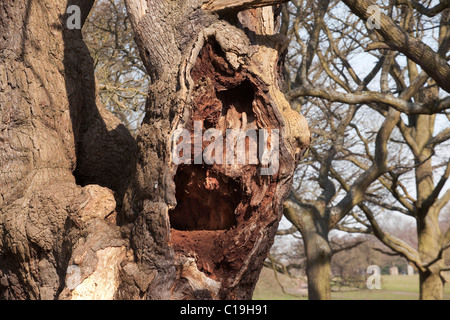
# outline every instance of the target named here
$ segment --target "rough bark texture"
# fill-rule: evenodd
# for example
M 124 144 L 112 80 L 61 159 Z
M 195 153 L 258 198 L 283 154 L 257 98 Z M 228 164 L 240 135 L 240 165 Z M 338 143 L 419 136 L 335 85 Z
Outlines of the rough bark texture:
M 94 1 L 44 1 L 31 0 L 15 1 L 5 0 L 0 5 L 0 62 L 0 299 L 58 299 L 69 281 L 74 288 L 99 268 L 98 259 L 110 251 L 125 247 L 126 241 L 122 239 L 114 222 L 116 199 L 120 200 L 124 192 L 123 184 L 129 176 L 135 148 L 133 139 L 124 127 L 98 103 L 92 61 L 81 37 L 81 31 L 66 29 L 66 7 L 75 3 L 81 7 L 83 22 Z M 70 278 L 69 270 L 74 271 L 75 276 Z
M 274 8 L 252 9 L 228 18 L 230 22 L 201 9 L 203 1 L 157 1 L 127 1 L 127 6 L 145 66 L 154 80 L 147 105 L 147 113 L 138 138 L 138 158 L 135 178 L 126 195 L 122 221 L 129 229 L 135 260 L 128 263 L 148 275 L 153 281 L 136 287 L 134 291 L 128 286 L 118 293 L 122 298 L 183 299 L 250 299 L 263 262 L 272 243 L 282 212 L 282 204 L 290 189 L 293 172 L 301 152 L 309 143 L 309 130 L 303 117 L 292 110 L 279 89 L 278 77 L 279 55 L 286 47 L 285 39 L 276 34 Z M 193 132 L 194 120 L 203 121 L 203 128 L 216 128 L 225 135 L 225 129 L 280 129 L 281 135 L 279 172 L 272 176 L 260 176 L 261 165 L 174 165 L 171 160 L 172 134 L 180 126 Z M 126 283 L 137 282 L 130 273 L 123 276 Z
M 331 264 L 332 252 L 328 238 L 328 234 L 323 234 L 314 232 L 310 232 L 304 239 L 307 258 L 307 267 L 306 271 L 308 283 L 308 300 L 331 300 Z

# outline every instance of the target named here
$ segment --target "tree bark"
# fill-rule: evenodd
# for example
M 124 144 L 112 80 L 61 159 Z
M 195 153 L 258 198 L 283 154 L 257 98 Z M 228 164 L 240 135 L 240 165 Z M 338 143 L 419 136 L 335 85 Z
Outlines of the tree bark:
M 126 129 L 98 101 L 92 60 L 81 38 L 81 30 L 67 29 L 67 1 L 44 2 L 31 0 L 15 1 L 6 0 L 0 4 L 0 23 L 3 27 L 0 42 L 0 276 L 0 297 L 4 299 L 53 299 L 62 298 L 67 287 L 75 288 L 101 269 L 97 261 L 124 254 L 127 240 L 121 238 L 118 226 L 114 224 L 116 204 L 120 204 L 134 159 L 135 142 Z M 87 16 L 94 1 L 69 1 L 69 5 L 78 5 L 81 10 L 81 23 Z M 112 297 L 111 292 L 104 291 L 105 297 Z M 74 295 L 83 293 L 75 290 Z M 98 291 L 105 289 L 103 284 Z
M 445 282 L 439 272 L 432 272 L 428 271 L 419 271 L 420 291 L 420 300 L 443 300 L 443 295 Z
M 417 166 L 415 170 L 417 195 L 417 211 L 416 216 L 418 240 L 418 251 L 420 259 L 424 268 L 419 269 L 420 281 L 420 298 L 423 300 L 442 300 L 444 292 L 444 282 L 440 275 L 441 270 L 444 265 L 442 254 L 443 237 L 439 223 L 439 216 L 440 210 L 437 210 L 432 206 L 427 205 L 427 200 L 434 191 L 433 170 L 431 160 L 431 149 L 424 148 L 425 143 L 433 136 L 435 116 L 422 116 L 417 117 L 415 127 L 416 132 L 415 141 L 421 151 L 420 155 L 416 159 Z
M 417 226 L 418 244 L 418 252 L 423 268 L 419 269 L 420 281 L 420 298 L 423 300 L 442 300 L 444 292 L 444 282 L 440 274 L 444 264 L 442 253 L 443 236 L 439 224 L 439 218 L 440 210 L 433 205 L 437 197 L 432 200 L 435 187 L 433 176 L 433 169 L 431 156 L 434 151 L 428 145 L 428 141 L 433 138 L 436 115 L 420 115 L 409 117 L 412 133 L 416 147 L 414 156 L 416 165 L 415 174 L 417 200 L 415 204 L 417 213 L 415 213 Z M 438 96 L 438 89 L 429 88 L 420 90 L 415 98 L 419 101 L 424 102 L 429 101 Z M 410 69 L 414 72 L 415 68 L 413 65 Z

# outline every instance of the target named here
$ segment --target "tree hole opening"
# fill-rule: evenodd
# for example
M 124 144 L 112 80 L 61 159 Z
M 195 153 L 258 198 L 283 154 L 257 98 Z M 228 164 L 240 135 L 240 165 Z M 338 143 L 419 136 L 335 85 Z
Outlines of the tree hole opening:
M 206 230 L 227 230 L 236 225 L 235 211 L 240 202 L 241 197 L 240 186 L 238 182 L 220 173 L 215 172 L 202 165 L 186 165 L 179 167 L 174 179 L 176 186 L 176 194 L 177 204 L 175 208 L 169 211 L 170 224 L 173 229 L 183 231 Z
M 225 115 L 230 108 L 234 108 L 239 114 L 245 113 L 254 121 L 254 114 L 253 110 L 252 103 L 255 98 L 255 94 L 252 86 L 248 80 L 244 81 L 236 87 L 228 89 L 224 91 L 220 91 L 216 94 L 221 101 L 223 106 L 223 115 Z

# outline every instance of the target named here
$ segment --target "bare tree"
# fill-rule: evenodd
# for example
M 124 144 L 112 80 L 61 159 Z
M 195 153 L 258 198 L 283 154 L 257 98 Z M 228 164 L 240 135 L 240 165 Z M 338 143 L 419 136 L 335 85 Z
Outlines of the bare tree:
M 421 275 L 421 298 L 442 298 L 443 281 L 438 274 L 446 269 L 440 258 L 448 240 L 438 229 L 437 218 L 442 208 L 448 201 L 448 192 L 442 195 L 448 176 L 449 159 L 436 156 L 439 152 L 448 153 L 446 144 L 440 149 L 439 145 L 448 139 L 448 130 L 444 128 L 437 132 L 435 127 L 436 113 L 441 113 L 449 108 L 449 96 L 443 97 L 440 88 L 448 91 L 444 79 L 448 79 L 446 56 L 449 46 L 448 5 L 439 5 L 428 19 L 429 10 L 416 4 L 408 6 L 404 1 L 384 6 L 386 14 L 380 10 L 379 30 L 365 24 L 371 16 L 369 6 L 376 4 L 369 1 L 343 1 L 358 16 L 349 15 L 338 1 L 321 1 L 319 8 L 301 1 L 285 8 L 286 22 L 292 27 L 284 29 L 294 42 L 286 65 L 294 69 L 286 72 L 290 81 L 287 96 L 294 104 L 297 98 L 312 119 L 313 143 L 309 153 L 313 164 L 299 170 L 298 177 L 303 183 L 285 205 L 285 215 L 303 233 L 308 259 L 307 265 L 310 299 L 329 299 L 329 262 L 332 254 L 328 238 L 329 230 L 335 227 L 347 229 L 338 223 L 350 213 L 353 220 L 364 224 L 355 231 L 373 232 L 385 243 L 417 265 Z M 388 236 L 376 223 L 374 202 L 383 210 L 400 211 L 416 218 L 418 225 L 419 247 L 418 252 L 397 238 Z M 403 179 L 414 171 L 417 199 L 412 198 Z M 356 65 L 358 55 L 370 60 L 373 67 L 362 72 Z M 398 156 L 405 155 L 405 149 L 411 149 L 408 159 L 415 159 L 413 164 Z M 312 179 L 318 183 L 312 192 L 305 191 L 312 187 L 304 182 Z M 435 51 L 422 41 L 435 39 Z M 372 117 L 370 122 L 361 120 L 361 115 Z M 390 195 L 394 198 L 392 202 L 380 200 Z M 378 115 L 367 110 L 366 105 L 376 111 Z M 416 51 L 420 49 L 424 56 L 419 58 Z M 344 110 L 341 103 L 350 104 Z M 365 222 L 364 213 L 371 223 Z M 433 159 L 440 162 L 432 165 Z M 437 173 L 438 179 L 432 180 Z
M 444 264 L 443 253 L 448 246 L 450 230 L 442 233 L 439 224 L 439 216 L 443 208 L 450 200 L 450 190 L 445 191 L 444 187 L 450 173 L 450 160 L 448 156 L 449 145 L 447 142 L 450 137 L 448 128 L 436 127 L 436 114 L 417 114 L 408 116 L 408 122 L 401 118 L 397 125 L 404 143 L 408 147 L 413 163 L 391 163 L 391 168 L 379 181 L 386 188 L 395 200 L 386 206 L 386 202 L 368 196 L 372 203 L 414 217 L 417 223 L 418 248 L 414 249 L 405 242 L 383 231 L 374 217 L 372 210 L 367 206 L 361 207 L 370 222 L 375 235 L 393 250 L 403 255 L 418 268 L 420 276 L 420 299 L 442 299 L 444 283 L 441 273 L 449 268 Z M 446 6 L 439 6 L 440 10 L 434 12 L 439 15 L 437 24 L 433 25 L 436 29 L 437 52 L 424 53 L 419 62 L 414 56 L 415 46 L 420 46 L 422 39 L 431 36 L 415 26 L 425 24 L 423 8 L 416 6 L 411 6 L 401 3 L 398 7 L 390 9 L 392 19 L 382 15 L 382 20 L 387 24 L 394 19 L 400 20 L 403 31 L 415 37 L 414 44 L 407 48 L 392 44 L 393 39 L 383 33 L 384 28 L 382 23 L 380 33 L 391 48 L 399 51 L 409 58 L 406 65 L 402 67 L 392 57 L 387 68 L 396 85 L 392 87 L 385 85 L 386 91 L 398 91 L 400 97 L 409 102 L 413 99 L 415 103 L 429 106 L 435 104 L 446 104 L 449 98 L 440 99 L 439 88 L 449 90 L 439 79 L 448 67 L 445 59 L 450 43 L 450 9 Z M 410 187 L 402 181 L 409 168 L 414 172 L 415 197 Z M 432 67 L 434 71 L 429 70 L 434 61 L 444 61 L 444 65 Z M 417 63 L 425 71 L 419 73 Z M 407 82 L 411 83 L 410 87 L 404 86 Z M 390 37 L 397 37 L 391 32 Z M 349 4 L 352 10 L 358 11 Z M 409 108 L 403 112 L 408 114 Z
M 134 136 L 143 119 L 145 101 L 147 97 L 149 81 L 147 73 L 140 59 L 138 50 L 134 40 L 134 36 L 131 24 L 128 18 L 124 2 L 117 0 L 100 0 L 94 6 L 82 30 L 84 40 L 89 49 L 94 61 L 94 70 L 99 86 L 99 97 L 103 105 L 117 117 Z

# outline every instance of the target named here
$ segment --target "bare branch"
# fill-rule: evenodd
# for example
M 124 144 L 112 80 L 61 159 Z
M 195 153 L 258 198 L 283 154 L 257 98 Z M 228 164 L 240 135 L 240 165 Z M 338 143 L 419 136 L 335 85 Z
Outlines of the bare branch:
M 296 98 L 306 96 L 312 96 L 324 99 L 333 102 L 338 102 L 350 104 L 364 104 L 379 103 L 390 106 L 399 111 L 409 115 L 416 114 L 434 114 L 450 108 L 450 97 L 449 97 L 426 104 L 416 103 L 410 102 L 404 99 L 396 97 L 390 94 L 376 92 L 348 93 L 338 92 L 327 88 L 323 88 L 308 86 L 304 86 L 293 90 L 287 95 L 291 101 Z
M 329 6 L 330 0 L 326 0 L 324 1 L 320 1 L 317 9 L 314 13 L 314 27 L 311 33 L 307 46 L 304 46 L 304 52 L 302 60 L 299 68 L 297 74 L 295 81 L 297 85 L 305 85 L 307 82 L 307 75 L 311 67 L 314 56 L 314 52 L 319 53 L 319 39 L 322 28 L 324 25 L 323 20 Z M 297 41 L 301 44 L 301 37 L 297 36 Z
M 442 131 L 434 137 L 429 140 L 427 144 L 428 147 L 429 145 L 432 149 L 433 148 L 438 144 L 439 144 L 448 140 L 450 140 L 450 128 L 446 128 L 446 129 Z
M 366 53 L 368 51 L 384 49 L 385 50 L 395 50 L 395 49 L 391 47 L 387 44 L 383 42 L 372 42 L 374 43 L 369 43 L 365 49 Z
M 274 270 L 274 272 L 277 272 L 283 274 L 290 275 L 287 269 L 283 264 L 276 260 L 273 256 L 269 254 L 268 256 L 268 260 L 264 261 L 264 266 Z
M 360 245 L 366 242 L 365 238 L 364 240 L 359 240 L 351 244 L 345 245 L 339 248 L 333 249 L 332 250 L 334 256 L 336 254 L 343 251 L 347 251 L 359 246 Z
M 435 202 L 434 206 L 439 212 L 450 200 L 450 189 L 448 189 L 441 198 L 440 198 Z
M 352 185 L 343 199 L 332 209 L 333 215 L 330 223 L 330 227 L 334 227 L 354 206 L 360 204 L 369 185 L 373 183 L 377 179 L 387 170 L 386 166 L 387 154 L 387 142 L 400 117 L 400 112 L 391 109 L 381 127 L 377 135 L 376 141 L 374 162 L 370 168 L 359 176 Z
M 283 209 L 283 213 L 286 218 L 300 231 L 302 231 L 303 227 L 302 222 L 300 217 L 297 213 L 297 210 L 294 208 L 293 203 L 298 204 L 298 203 L 293 197 L 295 192 L 291 192 L 291 194 L 289 198 L 284 202 Z
M 411 129 L 406 125 L 405 124 L 402 119 L 400 119 L 398 124 L 397 125 L 400 130 L 405 141 L 409 147 L 411 151 L 415 157 L 419 157 L 421 152 L 411 134 Z
M 426 199 L 422 204 L 422 208 L 426 210 L 431 207 L 435 207 L 438 213 L 450 200 L 450 189 L 446 191 L 446 192 L 439 200 L 438 197 L 439 195 L 447 181 L 447 180 L 450 175 L 450 158 L 447 163 L 446 169 L 444 173 L 430 195 Z
M 283 294 L 292 296 L 297 297 L 299 296 L 290 293 L 286 291 L 283 285 L 278 278 L 278 273 L 284 274 L 287 275 L 292 278 L 288 270 L 290 268 L 302 267 L 303 266 L 295 265 L 290 265 L 287 267 L 283 265 L 274 258 L 273 256 L 269 255 L 268 257 L 269 261 L 264 261 L 264 266 L 269 268 L 273 270 L 274 276 L 276 281 L 280 287 L 283 293 Z
M 337 224 L 335 228 L 337 230 L 343 231 L 349 233 L 369 234 L 371 234 L 371 231 L 368 229 L 357 228 L 353 227 L 349 227 L 341 224 Z
M 384 38 L 384 42 L 392 48 L 404 54 L 410 59 L 421 66 L 427 74 L 431 76 L 441 88 L 450 93 L 450 82 L 447 80 L 450 79 L 450 66 L 445 59 L 427 45 L 418 39 L 411 37 L 402 29 L 389 17 L 382 13 L 380 15 L 380 29 L 375 30 Z M 355 14 L 365 21 L 371 17 L 371 13 L 368 7 L 377 4 L 371 0 L 342 0 L 351 10 Z
M 382 248 L 372 247 L 374 248 L 370 248 L 373 250 L 389 256 L 399 256 L 400 254 L 398 252 L 392 251 L 383 250 Z
M 443 0 L 439 2 L 440 3 L 431 8 L 427 8 L 417 1 L 413 0 L 398 0 L 397 3 L 399 5 L 410 5 L 415 9 L 421 13 L 429 17 L 433 17 L 450 7 L 450 1 L 448 0 Z
M 202 9 L 206 11 L 220 12 L 231 11 L 236 11 L 236 12 L 259 7 L 282 4 L 290 0 L 205 0 Z
M 276 233 L 277 236 L 286 235 L 291 235 L 299 231 L 294 225 L 288 229 L 282 230 L 278 230 Z
M 417 251 L 405 242 L 398 238 L 382 230 L 377 221 L 376 221 L 372 212 L 368 207 L 363 204 L 359 205 L 361 210 L 365 213 L 367 218 L 371 224 L 375 236 L 388 247 L 399 254 L 403 256 L 416 265 L 416 267 L 421 268 L 422 267 L 419 255 Z
M 367 198 L 366 200 L 371 203 L 376 205 L 382 208 L 386 209 L 390 211 L 396 211 L 402 213 L 406 215 L 412 216 L 411 212 L 408 210 L 391 204 L 380 201 L 378 201 L 375 199 L 371 198 Z

